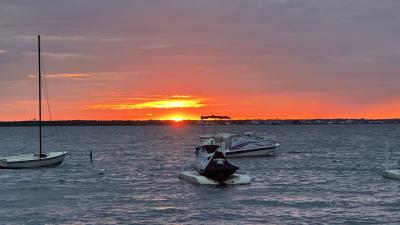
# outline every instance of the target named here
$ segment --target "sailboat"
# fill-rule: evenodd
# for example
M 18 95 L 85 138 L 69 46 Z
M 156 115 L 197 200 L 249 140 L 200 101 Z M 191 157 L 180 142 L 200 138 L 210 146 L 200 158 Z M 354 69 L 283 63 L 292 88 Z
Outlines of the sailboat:
M 65 157 L 69 153 L 64 151 L 62 152 L 43 152 L 42 149 L 42 106 L 41 108 L 42 102 L 42 88 L 41 62 L 40 39 L 40 35 L 38 35 L 38 79 L 39 97 L 38 102 L 39 102 L 38 106 L 39 110 L 39 152 L 37 153 L 21 155 L 5 157 L 0 158 L 0 168 L 14 169 L 31 168 L 43 167 L 57 165 L 62 163 Z

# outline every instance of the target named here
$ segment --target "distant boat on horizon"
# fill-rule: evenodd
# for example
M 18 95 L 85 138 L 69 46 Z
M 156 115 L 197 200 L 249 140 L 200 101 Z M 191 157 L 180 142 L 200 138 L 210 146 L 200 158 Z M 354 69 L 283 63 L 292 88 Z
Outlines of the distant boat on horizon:
M 41 58 L 40 43 L 40 35 L 38 35 L 38 80 L 39 97 L 38 101 L 39 115 L 39 153 L 28 154 L 13 156 L 4 157 L 0 158 L 0 168 L 9 169 L 37 168 L 40 167 L 51 166 L 61 164 L 68 153 L 64 151 L 62 152 L 42 152 L 42 112 L 41 105 L 42 99 L 41 94 L 42 90 L 41 69 L 41 63 L 40 56 Z
M 225 115 L 223 116 L 218 116 L 213 114 L 209 116 L 201 116 L 200 118 L 201 120 L 214 119 L 224 120 L 228 120 L 232 119 L 230 117 Z

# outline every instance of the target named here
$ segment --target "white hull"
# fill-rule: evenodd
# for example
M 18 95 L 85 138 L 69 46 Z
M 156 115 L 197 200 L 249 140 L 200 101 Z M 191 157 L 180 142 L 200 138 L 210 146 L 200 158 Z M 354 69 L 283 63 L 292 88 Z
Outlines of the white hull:
M 275 146 L 277 147 L 266 148 L 258 149 L 250 149 L 246 150 L 234 151 L 227 150 L 225 151 L 225 155 L 227 158 L 242 157 L 264 156 L 272 156 L 277 154 L 277 150 L 279 146 Z
M 49 152 L 51 153 L 47 153 L 47 157 L 40 158 L 35 154 L 20 155 L 18 156 L 4 157 L 0 159 L 0 168 L 11 169 L 16 169 L 33 168 L 50 166 L 55 165 L 62 163 L 65 157 L 68 152 Z
M 247 132 L 243 134 L 219 133 L 210 135 L 206 135 L 200 136 L 200 145 L 209 144 L 213 144 L 220 145 L 222 150 L 227 158 L 238 157 L 266 156 L 276 155 L 278 149 L 280 145 L 279 143 L 271 139 L 256 135 L 253 133 Z
M 393 179 L 400 180 L 400 170 L 386 170 L 385 172 L 384 170 L 383 177 L 390 179 Z

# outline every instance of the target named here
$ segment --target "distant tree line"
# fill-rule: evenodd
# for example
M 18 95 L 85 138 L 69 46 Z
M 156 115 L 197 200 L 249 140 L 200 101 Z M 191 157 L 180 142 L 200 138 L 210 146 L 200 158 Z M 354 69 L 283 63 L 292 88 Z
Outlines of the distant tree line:
M 174 125 L 178 124 L 197 125 L 227 125 L 231 124 L 242 125 L 307 125 L 330 124 L 400 124 L 400 119 L 376 119 L 372 120 L 368 119 L 317 119 L 299 120 L 287 119 L 289 120 L 281 119 L 274 120 L 189 120 L 178 122 L 166 120 L 95 120 L 73 120 L 51 121 L 42 121 L 42 126 L 151 126 Z M 4 122 L 0 122 L 0 127 L 34 126 L 39 126 L 39 121 L 6 121 Z

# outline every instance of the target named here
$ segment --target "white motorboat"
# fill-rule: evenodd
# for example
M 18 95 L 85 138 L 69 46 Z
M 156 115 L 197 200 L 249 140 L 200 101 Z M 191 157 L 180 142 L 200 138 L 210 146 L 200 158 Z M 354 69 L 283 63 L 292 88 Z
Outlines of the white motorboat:
M 224 153 L 226 157 L 238 157 L 255 156 L 259 156 L 276 155 L 278 149 L 280 145 L 279 143 L 269 138 L 259 136 L 251 132 L 247 132 L 242 134 L 226 133 L 220 133 L 200 136 L 200 145 L 205 144 L 213 144 L 221 146 L 221 149 Z
M 195 151 L 196 155 L 195 159 L 192 164 L 192 167 L 202 175 L 211 179 L 221 182 L 228 179 L 232 175 L 240 168 L 237 167 L 228 162 L 224 155 L 220 150 L 220 146 L 216 145 L 209 145 L 201 145 L 197 147 Z
M 42 111 L 41 107 L 42 99 L 42 77 L 41 73 L 40 52 L 40 35 L 38 35 L 38 59 L 39 71 L 38 75 L 39 97 L 39 122 L 38 120 L 39 128 L 39 152 L 34 154 L 19 155 L 15 156 L 3 157 L 0 158 L 0 168 L 12 169 L 29 168 L 33 168 L 49 166 L 57 165 L 63 162 L 64 159 L 68 152 L 42 152 Z

